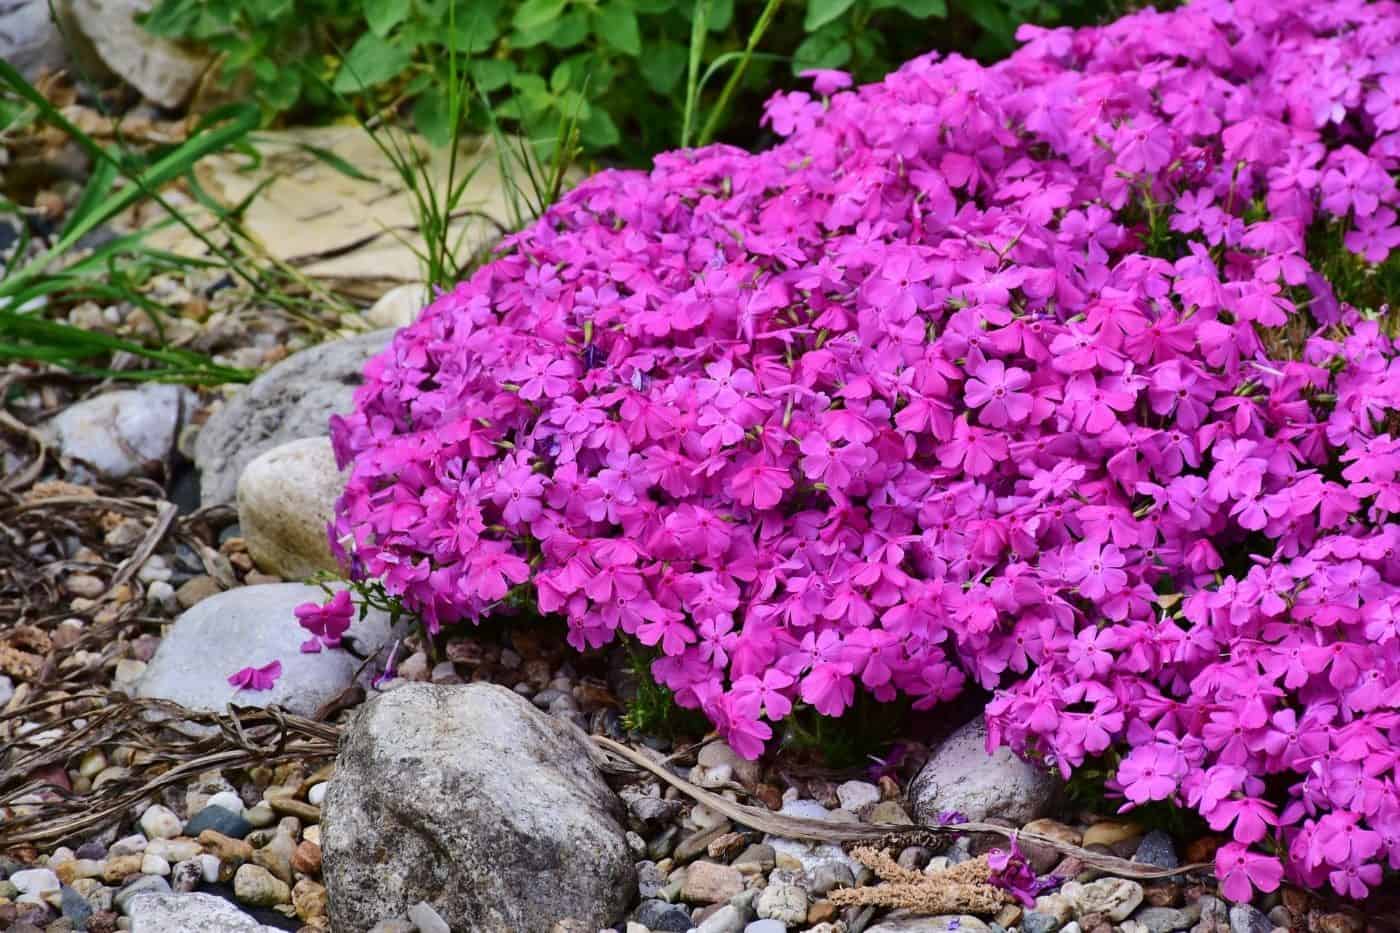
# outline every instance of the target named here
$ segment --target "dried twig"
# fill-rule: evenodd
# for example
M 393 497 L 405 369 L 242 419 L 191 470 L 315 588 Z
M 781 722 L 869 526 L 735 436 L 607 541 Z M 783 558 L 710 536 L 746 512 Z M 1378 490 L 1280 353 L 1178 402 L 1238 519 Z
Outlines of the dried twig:
M 619 763 L 606 757 L 614 756 L 633 766 L 625 770 L 642 769 L 656 776 L 692 799 L 740 824 L 781 837 L 822 842 L 850 843 L 871 842 L 893 836 L 926 834 L 930 831 L 995 835 L 1037 845 L 1078 859 L 1088 866 L 1106 873 L 1134 879 L 1162 878 L 1212 868 L 1208 863 L 1193 863 L 1173 869 L 1159 869 L 1070 845 L 1042 834 L 979 822 L 925 826 L 845 823 L 788 816 L 731 801 L 677 776 L 639 753 L 603 736 L 592 736 L 606 769 L 619 770 Z
M 232 707 L 225 714 L 197 713 L 163 700 L 130 699 L 103 691 L 90 692 L 29 704 L 0 714 L 0 729 L 21 721 L 34 724 L 11 738 L 0 761 L 0 809 L 13 813 L 0 823 L 0 847 L 77 839 L 123 817 L 137 803 L 151 799 L 164 788 L 185 783 L 204 771 L 333 758 L 341 731 L 336 725 L 316 722 L 281 710 Z M 137 751 L 127 775 L 117 777 L 84 794 L 74 794 L 40 780 L 36 775 L 56 765 L 65 765 L 90 748 L 109 744 L 124 745 Z M 94 708 L 47 722 L 44 718 L 57 704 L 75 704 Z

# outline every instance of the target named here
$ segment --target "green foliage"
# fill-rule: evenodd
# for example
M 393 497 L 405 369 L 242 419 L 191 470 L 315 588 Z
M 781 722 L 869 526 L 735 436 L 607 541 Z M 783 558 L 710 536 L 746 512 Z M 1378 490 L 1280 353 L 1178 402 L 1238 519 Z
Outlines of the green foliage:
M 240 280 L 267 301 L 320 327 L 304 308 L 307 300 L 288 293 L 286 275 L 247 263 L 237 247 L 240 235 L 237 213 L 210 206 L 221 223 L 219 232 L 231 245 L 220 245 L 172 208 L 159 191 L 177 178 L 192 181 L 194 167 L 204 158 L 243 143 L 258 124 L 259 112 L 249 105 L 233 105 L 205 116 L 183 143 L 141 151 L 119 146 L 104 146 L 73 124 L 9 64 L 0 60 L 0 113 L 14 113 L 59 129 L 92 160 L 93 167 L 83 191 L 46 249 L 30 254 L 27 227 L 21 224 L 22 238 L 8 266 L 0 267 L 0 360 L 29 360 L 58 365 L 80 374 L 134 380 L 159 380 L 203 384 L 250 381 L 255 373 L 218 364 L 202 353 L 170 346 L 154 346 L 89 331 L 42 317 L 42 308 L 90 300 L 129 303 L 149 315 L 159 336 L 164 308 L 146 298 L 139 288 L 154 273 L 195 266 L 217 266 Z M 168 255 L 144 243 L 149 229 L 118 236 L 89 249 L 87 237 L 128 209 L 144 201 L 160 205 L 173 223 L 180 223 L 201 240 L 213 259 L 197 260 Z M 142 369 L 112 369 L 107 363 L 118 352 L 144 359 Z M 14 205 L 0 202 L 0 210 L 17 211 Z M 326 305 L 324 294 L 316 302 Z
M 699 710 L 690 710 L 680 707 L 669 689 L 655 682 L 650 673 L 650 668 L 655 652 L 630 641 L 626 643 L 629 659 L 628 668 L 635 677 L 637 688 L 636 696 L 628 700 L 622 723 L 627 730 L 644 734 L 669 738 L 702 736 L 712 729 L 708 720 Z
M 905 697 L 891 702 L 879 702 L 862 690 L 857 690 L 853 705 L 838 718 L 823 716 L 805 704 L 796 705 L 792 714 L 782 725 L 781 741 L 785 749 L 812 753 L 825 767 L 843 770 L 872 764 L 895 743 L 898 738 L 908 732 L 910 705 Z
M 350 95 L 363 111 L 408 104 L 421 131 L 436 144 L 447 142 L 443 97 L 451 49 L 467 52 L 463 67 L 484 96 L 467 114 L 466 130 L 487 131 L 490 106 L 509 129 L 528 136 L 546 160 L 573 124 L 583 153 L 638 163 L 676 144 L 719 137 L 741 144 L 754 144 L 762 101 L 808 68 L 843 68 L 862 80 L 875 80 L 903 60 L 934 47 L 990 57 L 1010 50 L 1019 23 L 1085 22 L 1121 10 L 1123 0 L 683 0 L 197 0 L 159 0 L 143 22 L 155 34 L 201 43 L 220 53 L 223 79 L 250 90 L 268 117 L 302 121 L 332 118 L 338 111 L 337 95 Z M 691 52 L 702 53 L 691 68 Z

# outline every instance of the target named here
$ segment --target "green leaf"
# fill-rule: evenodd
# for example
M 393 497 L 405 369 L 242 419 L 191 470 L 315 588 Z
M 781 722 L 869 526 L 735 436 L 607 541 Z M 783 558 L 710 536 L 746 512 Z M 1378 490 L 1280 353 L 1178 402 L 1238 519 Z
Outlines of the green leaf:
M 635 57 L 641 55 L 642 45 L 636 13 L 621 2 L 614 0 L 596 10 L 593 33 L 610 47 L 624 54 Z
M 416 128 L 434 146 L 444 146 L 451 142 L 453 133 L 451 105 L 447 96 L 441 89 L 434 87 L 426 90 L 418 99 L 413 110 L 413 116 Z
M 412 62 L 409 53 L 369 32 L 360 37 L 343 60 L 332 85 L 333 89 L 340 93 L 351 93 L 364 90 L 389 80 L 400 74 Z
M 793 56 L 792 67 L 795 74 L 810 69 L 839 68 L 845 65 L 850 59 L 852 51 L 851 45 L 836 30 L 828 30 L 810 36 L 796 48 Z
M 567 0 L 526 0 L 517 10 L 512 21 L 515 28 L 525 32 L 537 30 L 561 17 L 567 4 Z
M 808 0 L 806 15 L 804 21 L 804 28 L 809 33 L 815 32 L 823 26 L 837 19 L 854 5 L 855 0 Z
M 370 30 L 377 36 L 382 38 L 387 37 L 390 31 L 408 16 L 412 0 L 363 0 L 363 11 Z
M 734 0 L 714 0 L 710 5 L 707 27 L 711 32 L 721 33 L 727 31 L 733 19 L 734 7 Z
M 508 60 L 488 59 L 481 59 L 473 62 L 471 66 L 473 78 L 478 88 L 484 92 L 495 91 L 509 83 L 515 74 L 515 64 Z
M 581 121 L 579 128 L 580 140 L 587 146 L 594 148 L 607 148 L 618 144 L 621 138 L 619 130 L 607 112 L 601 107 L 592 107 L 586 118 Z
M 941 18 L 947 18 L 947 5 L 946 0 L 872 0 L 871 9 L 895 9 L 903 12 L 916 19 Z
M 687 49 L 679 43 L 668 40 L 663 40 L 649 46 L 646 55 L 640 59 L 638 66 L 643 78 L 653 90 L 659 94 L 667 95 L 677 86 L 686 66 L 687 58 Z
M 581 44 L 587 37 L 589 33 L 588 18 L 582 10 L 573 10 L 566 14 L 558 20 L 553 31 L 547 38 L 548 43 L 555 48 L 562 49 L 572 48 Z

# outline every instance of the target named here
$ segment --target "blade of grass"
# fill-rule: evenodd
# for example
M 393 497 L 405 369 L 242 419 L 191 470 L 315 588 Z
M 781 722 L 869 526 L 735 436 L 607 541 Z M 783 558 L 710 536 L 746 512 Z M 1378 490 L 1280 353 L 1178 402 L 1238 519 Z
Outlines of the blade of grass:
M 683 149 L 689 147 L 698 104 L 699 86 L 699 72 L 708 28 L 711 0 L 696 0 L 693 13 L 688 63 L 686 100 L 683 115 L 683 124 L 680 145 Z
M 731 98 L 741 83 L 748 66 L 755 54 L 758 46 L 781 6 L 783 0 L 768 0 L 763 9 L 758 20 L 749 35 L 743 55 L 726 82 L 714 107 L 711 111 L 698 139 L 698 144 L 704 146 L 712 142 L 727 109 Z

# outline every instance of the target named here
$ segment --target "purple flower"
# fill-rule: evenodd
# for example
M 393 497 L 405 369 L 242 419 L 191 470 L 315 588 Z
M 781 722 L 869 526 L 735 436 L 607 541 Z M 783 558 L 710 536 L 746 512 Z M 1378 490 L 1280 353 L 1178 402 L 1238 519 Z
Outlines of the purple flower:
M 261 691 L 272 689 L 282 672 L 282 666 L 280 661 L 275 660 L 261 667 L 244 667 L 227 678 L 228 683 L 238 689 Z

